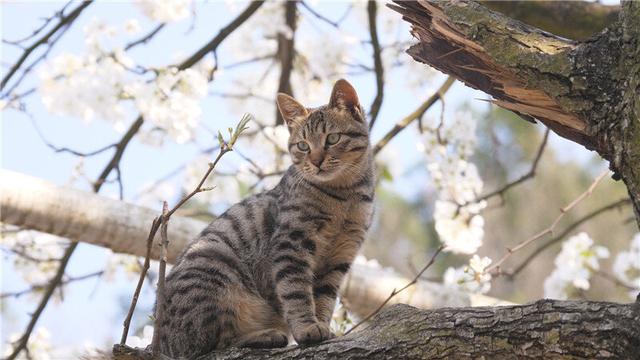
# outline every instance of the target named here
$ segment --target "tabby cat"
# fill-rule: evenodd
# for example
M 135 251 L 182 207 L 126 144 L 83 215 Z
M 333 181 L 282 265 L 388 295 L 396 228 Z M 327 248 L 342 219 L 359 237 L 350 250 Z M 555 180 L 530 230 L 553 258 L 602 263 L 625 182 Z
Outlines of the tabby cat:
M 239 347 L 272 348 L 287 346 L 289 334 L 300 344 L 317 343 L 333 337 L 329 325 L 339 287 L 365 237 L 373 214 L 374 182 L 373 163 L 367 124 L 355 90 L 346 80 L 338 80 L 334 86 L 329 104 L 316 108 L 306 108 L 288 95 L 278 93 L 277 104 L 290 133 L 288 145 L 293 164 L 275 188 L 250 197 L 235 205 L 214 221 L 184 250 L 166 280 L 166 316 L 159 329 L 163 353 L 170 356 L 191 358 L 207 352 L 232 346 Z

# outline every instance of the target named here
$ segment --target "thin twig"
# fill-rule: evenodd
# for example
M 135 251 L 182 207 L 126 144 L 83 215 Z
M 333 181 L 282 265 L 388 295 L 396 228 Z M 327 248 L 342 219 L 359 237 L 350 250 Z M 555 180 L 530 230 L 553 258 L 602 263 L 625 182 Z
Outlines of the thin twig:
M 373 55 L 376 83 L 376 95 L 371 105 L 369 113 L 370 117 L 370 121 L 369 128 L 373 128 L 375 122 L 378 116 L 382 104 L 384 93 L 384 70 L 382 62 L 380 45 L 377 32 L 377 4 L 376 0 L 369 0 L 367 6 L 369 29 L 373 51 Z
M 391 293 L 376 309 L 347 331 L 344 335 L 346 335 L 353 331 L 358 327 L 370 319 L 375 315 L 395 296 L 411 286 L 417 283 L 420 278 L 425 271 L 434 263 L 437 257 L 444 249 L 444 245 L 441 245 L 432 256 L 428 263 L 420 270 L 412 280 L 399 290 L 394 289 Z
M 11 78 L 22 65 L 33 51 L 43 44 L 47 44 L 52 36 L 62 28 L 71 25 L 86 7 L 90 5 L 92 1 L 85 1 L 72 11 L 72 12 L 65 16 L 61 16 L 59 23 L 49 31 L 42 37 L 36 41 L 30 46 L 26 48 L 20 57 L 7 73 L 0 83 L 0 90 L 3 90 Z
M 415 120 L 419 119 L 437 100 L 441 99 L 456 79 L 450 76 L 449 76 L 436 92 L 432 95 L 415 110 L 397 123 L 374 147 L 372 151 L 376 154 L 394 138 L 399 133 Z
M 607 280 L 616 285 L 624 288 L 628 290 L 640 290 L 640 288 L 628 284 L 618 279 L 618 278 L 611 274 L 601 269 L 593 272 L 595 274 L 606 280 Z
M 350 10 L 351 12 L 351 6 L 347 9 L 346 13 L 340 17 L 341 18 L 336 21 L 334 21 L 316 11 L 304 1 L 301 1 L 300 4 L 301 4 L 303 8 L 307 9 L 307 11 L 320 20 L 332 26 L 337 29 L 340 28 L 340 24 L 345 18 L 347 13 L 348 14 Z
M 553 231 L 557 225 L 567 212 L 574 208 L 577 204 L 587 197 L 590 196 L 596 187 L 600 182 L 609 172 L 609 170 L 605 170 L 596 178 L 586 191 L 581 194 L 570 203 L 564 207 L 560 209 L 560 213 L 552 223 L 550 226 L 520 243 L 513 248 L 508 248 L 504 255 L 495 263 L 491 266 L 485 269 L 485 273 L 496 272 L 496 274 L 500 274 L 500 266 L 514 253 L 527 246 L 536 240 L 548 234 L 553 234 Z
M 519 274 L 530 262 L 547 248 L 560 241 L 580 225 L 588 221 L 605 212 L 631 204 L 631 201 L 628 197 L 614 202 L 597 209 L 586 215 L 565 228 L 560 234 L 550 239 L 545 243 L 539 247 L 517 266 L 514 271 L 505 272 L 506 275 L 513 277 Z
M 240 26 L 263 5 L 264 1 L 252 1 L 247 8 L 230 23 L 219 31 L 219 33 L 209 42 L 197 51 L 190 57 L 177 66 L 181 70 L 191 67 L 203 58 L 207 54 L 216 50 L 217 48 L 222 42 L 227 37 Z
M 153 221 L 147 240 L 147 246 L 144 264 L 143 264 L 136 288 L 133 295 L 129 310 L 123 324 L 124 327 L 122 332 L 120 344 L 125 345 L 131 321 L 138 299 L 145 277 L 149 268 L 150 260 L 150 256 L 153 240 L 161 222 L 160 217 L 156 217 Z
M 529 171 L 514 181 L 506 184 L 502 187 L 479 197 L 472 201 L 463 204 L 459 204 L 459 207 L 464 207 L 472 203 L 477 203 L 498 195 L 502 197 L 504 193 L 513 187 L 518 185 L 523 182 L 534 177 L 539 163 L 542 156 L 548 140 L 549 130 L 547 127 L 543 139 L 536 153 L 536 155 L 532 163 Z
M 168 205 L 165 200 L 163 204 L 160 233 L 161 235 L 161 254 L 159 266 L 159 272 L 157 289 L 156 294 L 156 303 L 154 327 L 154 331 L 152 341 L 152 353 L 154 357 L 158 356 L 160 352 L 161 325 L 165 315 L 165 277 L 167 257 L 168 239 L 168 233 L 167 235 L 169 217 L 168 216 Z
M 15 292 L 10 293 L 6 293 L 0 294 L 0 298 L 14 297 L 17 298 L 23 295 L 44 289 L 50 284 L 48 282 L 43 284 L 38 284 L 34 285 L 27 289 Z M 66 285 L 70 283 L 87 279 L 94 277 L 101 276 L 104 274 L 104 270 L 99 271 L 80 276 L 74 277 L 70 277 L 61 281 L 59 285 Z
M 133 41 L 129 43 L 125 46 L 124 50 L 127 51 L 139 45 L 148 43 L 159 31 L 163 29 L 166 24 L 162 23 L 157 26 L 150 32 L 141 38 L 137 40 Z

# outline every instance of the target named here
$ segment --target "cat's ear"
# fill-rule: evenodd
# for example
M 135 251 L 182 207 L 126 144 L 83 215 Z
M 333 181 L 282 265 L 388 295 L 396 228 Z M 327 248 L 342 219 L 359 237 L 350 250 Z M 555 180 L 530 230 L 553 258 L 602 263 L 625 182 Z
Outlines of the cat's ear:
M 356 92 L 352 85 L 347 81 L 343 79 L 339 79 L 334 85 L 329 104 L 331 107 L 335 107 L 352 111 L 357 118 L 362 121 L 364 120 L 361 110 L 361 106 Z
M 278 93 L 277 98 L 277 105 L 280 112 L 287 126 L 290 127 L 301 124 L 305 119 L 308 115 L 308 110 L 302 105 L 289 95 L 282 93 Z

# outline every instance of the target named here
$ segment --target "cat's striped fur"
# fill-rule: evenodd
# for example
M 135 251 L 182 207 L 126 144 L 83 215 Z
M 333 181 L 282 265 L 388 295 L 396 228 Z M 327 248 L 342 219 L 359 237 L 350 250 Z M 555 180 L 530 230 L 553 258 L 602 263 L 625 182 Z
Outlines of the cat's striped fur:
M 213 222 L 185 249 L 166 280 L 166 320 L 160 325 L 162 352 L 173 357 L 192 357 L 229 346 L 250 347 L 282 347 L 287 345 L 289 334 L 300 344 L 316 343 L 332 337 L 329 325 L 338 289 L 364 239 L 372 217 L 374 194 L 374 172 L 367 125 L 355 91 L 346 80 L 339 80 L 335 85 L 329 104 L 315 109 L 307 109 L 287 95 L 278 94 L 278 106 L 290 131 L 289 148 L 293 163 L 276 187 L 271 190 L 252 196 L 235 205 Z

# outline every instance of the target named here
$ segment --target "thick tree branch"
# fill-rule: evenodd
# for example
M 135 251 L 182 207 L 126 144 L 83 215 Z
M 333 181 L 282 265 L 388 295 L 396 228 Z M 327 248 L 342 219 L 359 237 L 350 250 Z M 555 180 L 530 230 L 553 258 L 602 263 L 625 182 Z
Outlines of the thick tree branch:
M 598 152 L 602 157 L 608 160 L 616 178 L 622 178 L 627 186 L 640 226 L 640 115 L 640 45 L 640 2 L 630 1 L 624 3 L 617 22 L 594 38 L 581 43 L 564 39 L 493 12 L 473 1 L 422 0 L 415 2 L 398 0 L 390 7 L 402 14 L 404 19 L 412 24 L 412 33 L 419 41 L 407 51 L 415 60 L 426 63 L 494 97 L 493 103 L 515 112 L 528 119 L 536 118 L 559 135 Z
M 157 211 L 89 193 L 52 184 L 43 180 L 5 170 L 0 170 L 0 219 L 3 223 L 16 225 L 22 228 L 41 231 L 68 238 L 74 241 L 88 243 L 109 248 L 114 252 L 146 256 L 150 224 L 160 225 Z M 351 309 L 363 317 L 371 312 L 385 300 L 394 289 L 398 289 L 412 281 L 389 270 L 354 263 L 339 292 Z M 447 289 L 441 284 L 424 281 L 419 282 L 391 299 L 389 303 L 406 303 L 422 308 L 431 308 L 449 306 L 492 305 L 506 303 L 486 296 L 465 294 Z M 196 237 L 206 227 L 208 223 L 175 215 L 171 219 L 171 225 L 168 229 L 168 236 L 171 240 L 168 247 L 167 261 L 173 263 L 188 241 Z M 154 236 L 151 251 L 151 259 L 160 259 L 160 236 Z M 150 233 L 157 233 L 157 228 Z
M 510 17 L 560 36 L 575 40 L 586 40 L 599 32 L 616 21 L 620 11 L 620 5 L 604 5 L 597 2 L 579 1 L 532 1 L 528 0 L 506 1 L 490 1 L 482 0 L 481 3 L 489 9 L 500 12 Z
M 464 308 L 446 308 L 435 310 L 421 310 L 405 305 L 396 305 L 388 308 L 375 317 L 366 329 L 310 347 L 291 347 L 269 350 L 231 349 L 212 353 L 199 359 L 316 359 L 438 359 L 591 359 L 595 358 L 636 359 L 640 349 L 640 303 L 630 304 L 616 304 L 603 302 L 542 300 L 531 304 L 519 306 Z M 149 359 L 148 353 L 117 346 L 113 349 L 117 360 Z

